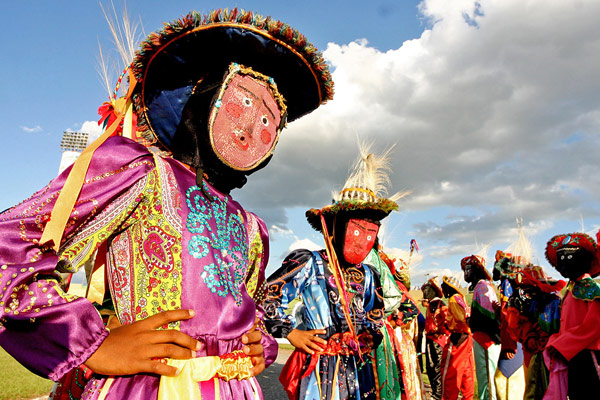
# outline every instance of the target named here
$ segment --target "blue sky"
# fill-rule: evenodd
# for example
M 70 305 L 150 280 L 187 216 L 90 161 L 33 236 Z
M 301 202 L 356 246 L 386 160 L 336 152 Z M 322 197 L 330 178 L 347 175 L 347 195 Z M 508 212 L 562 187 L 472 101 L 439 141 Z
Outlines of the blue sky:
M 522 217 L 525 230 L 533 242 L 535 260 L 544 266 L 544 244 L 554 234 L 583 230 L 594 235 L 600 225 L 600 176 L 598 169 L 600 110 L 598 71 L 600 67 L 600 29 L 594 16 L 600 15 L 600 6 L 594 1 L 565 2 L 533 0 L 526 3 L 514 0 L 336 1 L 277 1 L 127 1 L 131 20 L 139 21 L 146 34 L 193 9 L 206 12 L 216 7 L 242 7 L 283 20 L 304 33 L 324 54 L 334 73 L 336 96 L 332 102 L 293 124 L 283 133 L 271 165 L 253 176 L 246 187 L 232 194 L 266 221 L 272 233 L 271 272 L 291 247 L 311 242 L 320 247 L 322 238 L 310 229 L 303 216 L 304 210 L 329 203 L 332 191 L 341 186 L 357 153 L 356 137 L 375 141 L 375 150 L 383 150 L 395 143 L 390 191 L 411 190 L 413 194 L 400 201 L 401 212 L 393 214 L 386 225 L 384 241 L 388 249 L 407 250 L 410 239 L 416 239 L 421 249 L 413 274 L 418 284 L 429 274 L 457 272 L 460 259 L 488 243 L 488 265 L 496 249 L 506 249 L 517 237 L 515 218 Z M 88 126 L 98 119 L 96 109 L 108 96 L 97 71 L 98 42 L 109 55 L 113 48 L 110 32 L 97 1 L 41 1 L 1 2 L 0 12 L 4 17 L 0 93 L 0 178 L 4 188 L 0 200 L 0 210 L 17 203 L 48 183 L 57 173 L 62 132 Z M 123 3 L 115 2 L 120 13 Z

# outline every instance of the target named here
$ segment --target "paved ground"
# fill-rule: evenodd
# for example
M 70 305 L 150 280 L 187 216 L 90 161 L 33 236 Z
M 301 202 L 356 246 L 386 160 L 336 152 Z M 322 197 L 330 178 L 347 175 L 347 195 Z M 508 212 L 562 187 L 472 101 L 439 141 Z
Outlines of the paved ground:
M 261 374 L 256 378 L 260 384 L 263 391 L 264 400 L 286 400 L 287 396 L 279 380 L 279 376 L 284 365 L 292 351 L 288 349 L 279 349 L 279 353 L 275 362 Z M 424 386 L 428 396 L 430 393 L 430 388 L 428 384 Z M 47 397 L 42 397 L 34 400 L 47 400 Z
M 286 400 L 287 396 L 279 380 L 279 376 L 284 365 L 292 351 L 292 350 L 279 348 L 278 356 L 275 362 L 261 374 L 257 378 L 257 379 L 261 386 L 265 400 Z

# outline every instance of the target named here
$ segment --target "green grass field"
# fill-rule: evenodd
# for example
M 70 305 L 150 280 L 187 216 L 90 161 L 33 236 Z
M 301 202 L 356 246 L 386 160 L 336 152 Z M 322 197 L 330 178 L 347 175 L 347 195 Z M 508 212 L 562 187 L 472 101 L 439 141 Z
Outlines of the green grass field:
M 36 398 L 41 396 L 48 395 L 54 382 L 47 379 L 42 378 L 32 373 L 22 366 L 10 355 L 0 348 L 0 400 L 16 400 Z

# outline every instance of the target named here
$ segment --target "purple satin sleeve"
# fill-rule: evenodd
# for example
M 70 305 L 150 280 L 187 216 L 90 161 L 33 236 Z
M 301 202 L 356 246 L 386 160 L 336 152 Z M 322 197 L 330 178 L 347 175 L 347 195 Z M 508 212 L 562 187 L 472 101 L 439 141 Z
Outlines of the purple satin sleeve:
M 264 311 L 262 306 L 257 306 L 257 315 L 259 318 L 259 328 L 262 333 L 261 343 L 263 346 L 263 351 L 265 362 L 266 367 L 270 366 L 275 360 L 278 354 L 278 344 L 275 338 L 269 334 L 264 323 Z
M 69 168 L 46 187 L 18 205 L 0 214 L 0 344 L 7 352 L 29 369 L 38 374 L 56 380 L 73 368 L 85 362 L 96 350 L 108 333 L 98 312 L 87 299 L 65 294 L 59 286 L 60 277 L 55 270 L 61 256 L 54 251 L 40 246 L 38 242 L 51 211 L 68 175 Z M 145 176 L 154 167 L 152 157 L 144 147 L 122 137 L 112 137 L 96 150 L 86 176 L 86 180 L 65 231 L 62 242 L 72 237 L 95 216 L 124 193 L 136 182 Z

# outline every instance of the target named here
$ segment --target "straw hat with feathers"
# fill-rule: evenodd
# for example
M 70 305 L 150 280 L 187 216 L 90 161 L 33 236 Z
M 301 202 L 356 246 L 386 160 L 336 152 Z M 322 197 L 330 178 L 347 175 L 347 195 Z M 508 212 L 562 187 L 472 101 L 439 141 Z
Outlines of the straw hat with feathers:
M 408 194 L 408 192 L 399 192 L 388 197 L 387 187 L 390 183 L 388 175 L 389 169 L 389 156 L 393 146 L 382 154 L 378 155 L 370 152 L 372 145 L 359 141 L 359 148 L 360 156 L 355 163 L 352 171 L 341 191 L 333 194 L 333 203 L 320 209 L 309 209 L 306 213 L 306 217 L 310 225 L 317 231 L 322 231 L 321 216 L 322 214 L 331 230 L 334 216 L 340 213 L 347 213 L 377 221 L 381 220 L 399 207 L 396 201 Z

